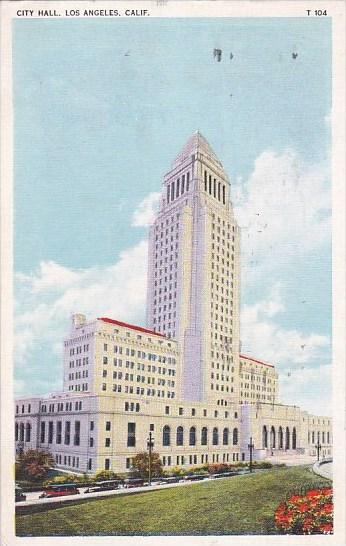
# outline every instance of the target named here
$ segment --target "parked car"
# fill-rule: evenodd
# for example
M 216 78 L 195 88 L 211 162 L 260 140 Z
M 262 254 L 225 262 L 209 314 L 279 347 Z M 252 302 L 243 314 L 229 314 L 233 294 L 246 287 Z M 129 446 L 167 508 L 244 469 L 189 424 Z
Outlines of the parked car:
M 154 478 L 151 480 L 151 484 L 154 485 L 162 485 L 166 483 L 164 478 Z
M 85 493 L 98 492 L 103 491 L 114 490 L 119 489 L 122 483 L 121 480 L 106 480 L 108 481 L 96 482 L 87 488 L 84 492 Z
M 19 502 L 24 501 L 26 500 L 26 496 L 23 492 L 22 488 L 18 485 L 16 483 L 15 488 L 15 502 Z
M 184 477 L 184 480 L 191 481 L 196 481 L 203 480 L 209 477 L 208 476 L 207 474 L 192 474 Z
M 79 494 L 79 490 L 76 484 L 70 483 L 71 484 L 52 485 L 48 485 L 43 492 L 38 498 L 53 498 L 63 496 Z
M 173 476 L 171 477 L 166 477 L 162 478 L 165 484 L 176 483 L 180 482 L 181 481 L 181 477 L 177 476 Z
M 124 480 L 124 487 L 127 488 L 139 487 L 144 485 L 144 480 L 141 478 L 128 478 Z

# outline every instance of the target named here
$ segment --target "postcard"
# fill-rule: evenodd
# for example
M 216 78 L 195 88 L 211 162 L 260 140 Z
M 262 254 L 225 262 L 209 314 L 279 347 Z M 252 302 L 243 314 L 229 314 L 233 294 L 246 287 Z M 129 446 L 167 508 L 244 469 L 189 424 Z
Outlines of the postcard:
M 345 53 L 344 2 L 116 1 L 2 2 L 1 7 L 1 143 L 2 243 L 1 274 L 2 407 L 1 512 L 3 545 L 96 544 L 290 544 L 339 545 L 345 542 L 345 376 L 345 292 L 344 69 Z

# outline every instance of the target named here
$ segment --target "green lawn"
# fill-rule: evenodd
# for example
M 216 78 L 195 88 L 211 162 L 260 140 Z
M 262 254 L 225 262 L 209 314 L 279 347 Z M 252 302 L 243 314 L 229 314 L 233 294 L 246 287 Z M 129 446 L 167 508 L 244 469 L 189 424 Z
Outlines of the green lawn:
M 16 530 L 18 536 L 67 536 L 98 535 L 195 534 L 266 534 L 273 532 L 272 519 L 275 508 L 288 492 L 303 486 L 326 484 L 327 480 L 313 474 L 309 468 L 301 466 L 288 468 L 268 470 L 261 473 L 199 483 L 183 487 L 173 488 L 123 496 L 116 496 L 43 511 L 17 516 Z

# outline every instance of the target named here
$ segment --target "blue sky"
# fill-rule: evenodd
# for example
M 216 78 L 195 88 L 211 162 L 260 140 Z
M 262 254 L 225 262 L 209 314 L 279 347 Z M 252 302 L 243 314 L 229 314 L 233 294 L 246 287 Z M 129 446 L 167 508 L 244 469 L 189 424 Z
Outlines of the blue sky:
M 303 404 L 311 409 L 328 408 L 330 396 L 328 382 L 330 367 L 331 302 L 330 194 L 331 26 L 329 19 L 144 19 L 130 20 L 15 20 L 14 27 L 15 180 L 14 186 L 17 353 L 16 389 L 18 393 L 39 393 L 61 388 L 61 339 L 69 327 L 70 313 L 80 311 L 144 323 L 147 227 L 165 172 L 190 135 L 199 128 L 223 163 L 231 179 L 233 202 L 242 232 L 242 335 L 244 352 L 277 362 L 288 402 Z M 223 49 L 220 64 L 213 57 L 213 48 Z

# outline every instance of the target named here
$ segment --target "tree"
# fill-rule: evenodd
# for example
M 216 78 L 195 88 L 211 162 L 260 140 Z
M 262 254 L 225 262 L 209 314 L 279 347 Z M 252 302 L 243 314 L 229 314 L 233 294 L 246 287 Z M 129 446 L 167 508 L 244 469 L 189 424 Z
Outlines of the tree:
M 132 468 L 144 479 L 148 479 L 149 475 L 149 454 L 146 452 L 141 452 L 136 455 L 133 459 L 132 464 Z M 158 453 L 152 451 L 151 456 L 151 477 L 158 477 L 163 474 L 162 463 Z
M 30 449 L 19 455 L 16 465 L 16 478 L 23 478 L 29 480 L 40 480 L 46 476 L 51 468 L 55 466 L 54 459 L 50 452 Z

